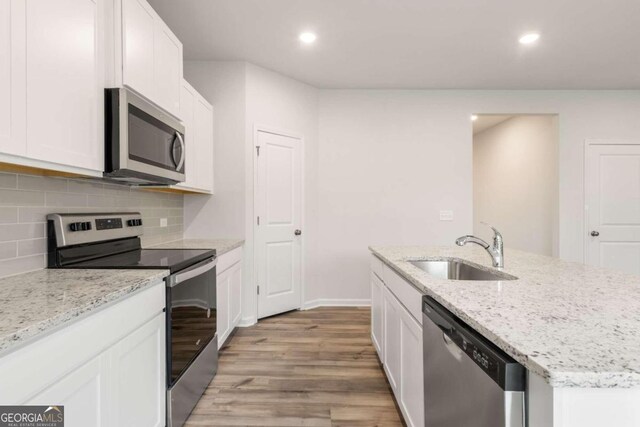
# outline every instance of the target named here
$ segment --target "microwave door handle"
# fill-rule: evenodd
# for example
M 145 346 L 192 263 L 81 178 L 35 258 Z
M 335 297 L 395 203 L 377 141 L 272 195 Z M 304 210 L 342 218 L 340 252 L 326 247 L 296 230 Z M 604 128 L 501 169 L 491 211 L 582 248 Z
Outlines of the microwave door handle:
M 182 167 L 185 161 L 186 153 L 185 148 L 185 144 L 182 135 L 178 132 L 176 130 L 176 134 L 177 138 L 181 145 L 181 156 L 180 160 L 177 165 L 175 169 L 179 171 Z
M 215 267 L 217 263 L 217 258 L 213 258 L 197 265 L 185 271 L 179 273 L 170 278 L 170 287 L 173 287 L 181 283 L 203 274 L 209 271 Z

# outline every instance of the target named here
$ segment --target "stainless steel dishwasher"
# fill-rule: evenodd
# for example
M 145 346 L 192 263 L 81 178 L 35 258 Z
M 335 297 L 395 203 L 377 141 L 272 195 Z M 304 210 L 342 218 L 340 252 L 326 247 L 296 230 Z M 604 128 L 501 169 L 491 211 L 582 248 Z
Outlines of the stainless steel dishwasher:
M 426 296 L 423 299 L 423 338 L 425 427 L 521 427 L 525 425 L 525 368 L 472 329 L 431 298 Z

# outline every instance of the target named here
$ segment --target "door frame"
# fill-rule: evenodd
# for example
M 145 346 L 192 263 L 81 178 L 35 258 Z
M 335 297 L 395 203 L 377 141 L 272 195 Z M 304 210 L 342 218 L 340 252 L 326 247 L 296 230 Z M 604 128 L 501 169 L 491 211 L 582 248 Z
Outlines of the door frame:
M 588 252 L 588 248 L 590 240 L 586 237 L 589 229 L 589 212 L 587 203 L 588 195 L 588 177 L 589 173 L 588 164 L 589 147 L 596 145 L 636 145 L 640 146 L 640 140 L 613 138 L 609 139 L 599 138 L 592 138 L 584 140 L 583 167 L 583 210 L 584 214 L 583 219 L 582 235 L 583 243 L 583 264 L 589 265 Z
M 258 141 L 259 133 L 262 132 L 297 139 L 300 143 L 301 181 L 300 211 L 301 215 L 300 222 L 300 227 L 303 231 L 300 237 L 300 288 L 300 293 L 299 310 L 304 309 L 305 293 L 305 274 L 306 270 L 305 255 L 305 244 L 306 238 L 305 221 L 305 203 L 306 199 L 305 194 L 305 143 L 304 136 L 296 132 L 263 124 L 255 123 L 253 127 L 252 151 L 253 163 L 253 196 L 252 200 L 253 204 L 252 209 L 253 214 L 251 219 L 253 224 L 252 230 L 253 250 L 252 257 L 253 287 L 254 295 L 256 296 L 255 315 L 256 323 L 259 319 L 259 300 L 257 292 L 258 282 L 258 266 L 257 261 L 256 238 L 258 231 L 258 227 L 256 219 L 257 215 L 258 193 L 257 194 L 258 182 L 258 157 L 256 148 Z

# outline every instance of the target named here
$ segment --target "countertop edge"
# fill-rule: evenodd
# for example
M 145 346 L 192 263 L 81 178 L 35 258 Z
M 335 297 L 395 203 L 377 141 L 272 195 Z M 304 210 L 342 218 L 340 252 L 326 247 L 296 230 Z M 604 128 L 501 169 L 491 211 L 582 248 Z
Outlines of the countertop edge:
M 169 275 L 169 270 L 152 270 L 156 273 L 152 276 L 100 297 L 87 304 L 73 308 L 65 312 L 15 331 L 0 338 L 0 357 L 3 357 L 32 343 L 43 337 L 69 326 L 93 312 L 98 311 L 108 306 L 119 302 L 153 285 L 160 283 L 163 279 Z

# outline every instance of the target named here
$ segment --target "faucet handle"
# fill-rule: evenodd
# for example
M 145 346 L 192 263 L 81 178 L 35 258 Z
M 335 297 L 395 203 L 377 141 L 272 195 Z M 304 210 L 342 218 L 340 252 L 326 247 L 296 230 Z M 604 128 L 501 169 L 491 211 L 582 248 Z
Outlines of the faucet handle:
M 480 222 L 480 223 L 487 226 L 493 230 L 494 234 L 494 239 L 499 238 L 497 239 L 502 239 L 502 236 L 500 232 L 494 227 L 488 223 L 483 221 Z

